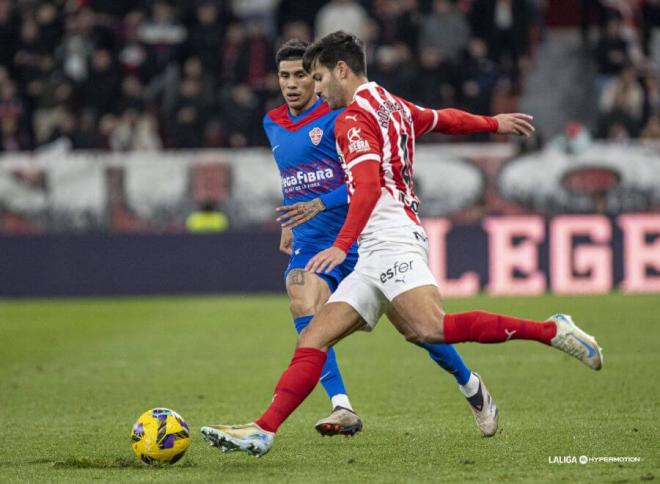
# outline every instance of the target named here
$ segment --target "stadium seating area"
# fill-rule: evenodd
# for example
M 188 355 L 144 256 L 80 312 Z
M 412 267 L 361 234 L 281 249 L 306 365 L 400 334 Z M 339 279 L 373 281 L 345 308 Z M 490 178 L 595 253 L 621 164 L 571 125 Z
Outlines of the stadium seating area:
M 586 27 L 588 19 L 596 20 L 600 30 L 599 38 L 594 48 L 594 55 L 597 65 L 596 91 L 598 95 L 599 117 L 595 133 L 597 137 L 614 141 L 640 137 L 646 139 L 660 139 L 660 87 L 658 83 L 658 62 L 660 58 L 660 40 L 655 42 L 654 29 L 660 28 L 660 2 L 656 0 L 650 0 L 643 2 L 582 2 L 586 4 L 592 4 L 585 12 L 582 31 L 584 40 L 589 46 L 589 38 Z
M 275 47 L 292 36 L 308 40 L 341 28 L 355 32 L 368 42 L 369 77 L 391 90 L 425 105 L 458 107 L 487 114 L 504 99 L 514 99 L 520 91 L 533 31 L 539 31 L 541 2 L 534 0 L 383 0 L 361 1 L 346 0 L 293 2 L 289 0 L 240 1 L 202 0 L 191 1 L 145 0 L 0 0 L 0 151 L 32 150 L 56 141 L 76 149 L 132 150 L 136 149 L 257 146 L 266 143 L 260 125 L 263 112 L 281 102 L 273 60 Z

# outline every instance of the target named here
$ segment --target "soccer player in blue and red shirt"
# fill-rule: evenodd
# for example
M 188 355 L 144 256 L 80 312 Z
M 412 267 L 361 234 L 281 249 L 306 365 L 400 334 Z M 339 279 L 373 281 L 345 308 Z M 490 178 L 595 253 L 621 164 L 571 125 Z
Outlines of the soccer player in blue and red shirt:
M 336 149 L 334 130 L 335 120 L 342 110 L 332 110 L 314 93 L 314 81 L 302 67 L 302 58 L 307 45 L 296 39 L 284 44 L 276 54 L 279 81 L 285 104 L 269 112 L 264 119 L 264 125 L 281 177 L 284 206 L 278 208 L 282 214 L 277 221 L 283 221 L 280 249 L 291 256 L 285 275 L 290 307 L 296 329 L 300 333 L 325 303 L 341 281 L 352 272 L 358 257 L 355 243 L 348 251 L 346 260 L 328 273 L 314 273 L 305 270 L 305 266 L 314 255 L 333 244 L 345 221 L 348 210 L 348 199 L 344 173 Z M 466 366 L 453 346 L 444 344 L 424 344 L 432 359 L 455 377 L 473 412 L 480 431 L 485 435 L 493 435 L 497 428 L 497 410 L 483 383 Z M 361 430 L 362 423 L 350 404 L 334 351 L 330 348 L 320 381 L 331 400 L 333 410 L 330 416 L 317 422 L 316 429 L 323 435 L 351 435 Z

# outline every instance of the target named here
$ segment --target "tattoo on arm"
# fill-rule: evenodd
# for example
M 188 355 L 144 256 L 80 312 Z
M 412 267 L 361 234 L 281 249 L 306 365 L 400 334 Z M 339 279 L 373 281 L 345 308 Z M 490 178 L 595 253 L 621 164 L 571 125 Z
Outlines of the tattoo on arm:
M 293 229 L 301 224 L 306 222 L 314 217 L 319 213 L 324 211 L 326 208 L 323 202 L 319 197 L 310 201 L 304 202 L 299 202 L 293 205 L 280 207 L 277 208 L 281 210 L 285 210 L 287 211 L 275 220 L 282 222 L 282 227 Z

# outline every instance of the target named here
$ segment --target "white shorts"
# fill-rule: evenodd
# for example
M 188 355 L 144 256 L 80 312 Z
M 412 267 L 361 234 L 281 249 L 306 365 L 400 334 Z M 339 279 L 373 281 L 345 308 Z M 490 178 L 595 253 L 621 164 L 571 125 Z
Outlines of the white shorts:
M 344 279 L 330 297 L 328 302 L 344 302 L 350 305 L 360 314 L 367 324 L 365 330 L 370 331 L 375 327 L 380 317 L 389 307 L 392 300 L 399 295 L 407 291 L 421 286 L 430 285 L 438 285 L 428 265 L 428 241 L 420 226 L 398 228 L 395 233 L 381 234 L 376 241 L 372 240 L 359 247 L 359 259 L 352 273 Z

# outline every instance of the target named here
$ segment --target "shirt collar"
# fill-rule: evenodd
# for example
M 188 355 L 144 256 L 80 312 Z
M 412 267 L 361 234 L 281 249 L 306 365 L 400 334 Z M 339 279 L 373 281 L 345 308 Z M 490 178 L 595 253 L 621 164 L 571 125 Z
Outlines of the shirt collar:
M 367 90 L 372 87 L 376 87 L 377 83 L 373 81 L 369 81 L 362 84 L 357 87 L 354 94 L 353 99 L 354 100 L 357 95 L 360 91 Z
M 308 114 L 318 107 L 319 105 L 323 103 L 323 99 L 319 97 L 315 103 L 307 109 L 296 116 L 291 113 L 290 109 L 286 109 L 290 119 L 294 122 L 296 122 L 302 119 Z

